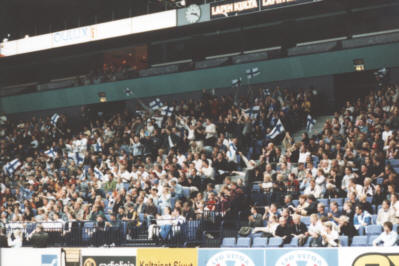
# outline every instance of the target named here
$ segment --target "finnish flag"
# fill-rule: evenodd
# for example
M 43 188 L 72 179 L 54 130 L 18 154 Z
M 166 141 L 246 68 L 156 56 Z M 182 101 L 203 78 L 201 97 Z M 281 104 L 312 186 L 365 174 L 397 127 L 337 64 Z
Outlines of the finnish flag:
M 264 89 L 263 92 L 265 97 L 270 96 L 271 96 L 271 92 L 270 89 Z
M 94 167 L 94 174 L 97 179 L 102 179 L 104 175 L 97 167 Z
M 51 120 L 51 124 L 55 126 L 56 125 L 58 120 L 60 117 L 57 113 L 56 113 L 52 115 Z
M 102 152 L 102 148 L 101 143 L 97 142 L 94 144 L 92 144 L 92 147 L 95 153 L 97 153 Z
M 260 110 L 260 106 L 253 106 L 251 107 L 243 110 L 245 114 L 249 116 L 252 119 L 256 119 Z
M 241 79 L 241 77 L 237 79 L 233 79 L 232 81 L 232 85 L 233 87 L 237 87 L 241 86 L 242 77 Z
M 44 152 L 46 156 L 50 157 L 51 158 L 55 158 L 57 156 L 57 152 L 52 148 Z
M 160 109 L 163 105 L 160 99 L 158 98 L 154 99 L 156 100 L 150 102 L 149 105 L 149 106 L 152 110 L 156 110 Z
M 10 162 L 9 162 L 3 166 L 3 169 L 4 173 L 10 176 L 22 165 L 20 161 L 17 159 L 15 159 Z
M 83 163 L 84 159 L 84 155 L 78 152 L 70 152 L 72 153 L 68 153 L 68 158 L 69 160 L 73 160 L 77 165 L 81 165 Z
M 267 134 L 267 137 L 271 138 L 269 139 L 273 139 L 275 138 L 285 131 L 285 129 L 280 119 L 277 122 L 276 126 L 275 126 L 269 134 Z
M 308 132 L 311 132 L 316 122 L 316 120 L 312 118 L 310 114 L 308 114 L 307 119 L 306 127 Z
M 163 107 L 162 108 L 161 114 L 164 116 L 171 116 L 173 114 L 174 108 L 174 107 L 165 106 Z
M 132 95 L 132 90 L 131 92 L 130 88 L 126 88 L 124 91 L 126 96 L 128 96 Z
M 246 70 L 247 78 L 249 79 L 253 78 L 258 75 L 260 74 L 259 68 L 257 67 L 249 69 Z

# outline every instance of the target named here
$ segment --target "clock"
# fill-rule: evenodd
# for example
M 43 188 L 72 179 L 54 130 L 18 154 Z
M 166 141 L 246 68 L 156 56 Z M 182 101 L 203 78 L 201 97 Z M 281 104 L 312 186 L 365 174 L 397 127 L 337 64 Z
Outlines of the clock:
M 195 23 L 199 21 L 201 16 L 201 10 L 200 6 L 196 5 L 197 4 L 193 4 L 189 6 L 188 6 L 186 10 L 185 15 L 186 18 L 189 23 Z

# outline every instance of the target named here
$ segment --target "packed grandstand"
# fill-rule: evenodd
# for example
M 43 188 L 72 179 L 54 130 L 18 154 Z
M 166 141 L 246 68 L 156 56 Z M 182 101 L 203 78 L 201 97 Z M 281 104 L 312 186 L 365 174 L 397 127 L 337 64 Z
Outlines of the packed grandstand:
M 399 158 L 397 141 L 399 124 L 398 109 L 399 86 L 388 84 L 374 89 L 366 96 L 346 103 L 327 120 L 319 132 L 313 129 L 317 119 L 317 94 L 311 90 L 294 91 L 277 88 L 258 88 L 241 97 L 233 93 L 227 96 L 218 96 L 204 89 L 201 99 L 189 99 L 179 102 L 166 102 L 158 98 L 143 102 L 136 112 L 98 113 L 93 116 L 82 108 L 80 128 L 72 127 L 67 114 L 57 114 L 47 117 L 37 117 L 24 121 L 11 121 L 3 114 L 0 121 L 1 209 L 2 245 L 11 247 L 32 246 L 167 246 L 240 247 L 293 247 L 304 246 L 319 247 L 396 245 L 399 216 L 398 188 Z M 293 133 L 304 127 L 308 128 L 298 141 L 294 140 Z

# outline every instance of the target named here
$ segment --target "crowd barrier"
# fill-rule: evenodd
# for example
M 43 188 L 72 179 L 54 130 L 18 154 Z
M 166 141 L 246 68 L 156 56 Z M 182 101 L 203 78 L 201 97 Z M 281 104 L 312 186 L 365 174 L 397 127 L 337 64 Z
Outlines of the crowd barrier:
M 227 266 L 232 265 L 259 266 L 263 265 L 270 266 L 352 266 L 392 266 L 399 265 L 399 250 L 396 246 L 391 248 L 373 247 L 365 248 L 343 247 L 341 248 L 281 248 L 259 249 L 255 248 L 239 249 L 226 249 L 220 248 L 212 249 L 190 248 L 95 248 L 83 248 L 79 250 L 81 266 L 195 266 Z M 1 266 L 18 266 L 22 265 L 39 266 L 61 266 L 68 265 L 67 249 L 55 248 L 42 249 L 26 248 L 18 249 L 1 249 Z

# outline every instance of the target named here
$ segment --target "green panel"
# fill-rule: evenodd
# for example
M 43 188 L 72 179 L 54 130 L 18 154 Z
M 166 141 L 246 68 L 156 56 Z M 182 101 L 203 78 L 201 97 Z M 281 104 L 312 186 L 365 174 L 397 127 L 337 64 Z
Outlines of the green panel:
M 392 44 L 345 50 L 271 60 L 260 62 L 200 70 L 158 76 L 94 85 L 27 94 L 0 98 L 0 110 L 9 113 L 15 113 L 75 106 L 96 103 L 98 99 L 97 93 L 101 91 L 105 92 L 109 101 L 127 100 L 133 96 L 126 97 L 123 90 L 128 87 L 134 91 L 137 97 L 146 97 L 194 91 L 206 88 L 221 88 L 231 86 L 231 80 L 241 76 L 245 82 L 245 70 L 251 67 L 259 67 L 261 74 L 253 79 L 252 83 L 261 83 L 284 80 L 338 74 L 353 71 L 353 59 L 364 58 L 366 69 L 377 69 L 385 66 L 390 67 L 399 66 L 399 43 Z

